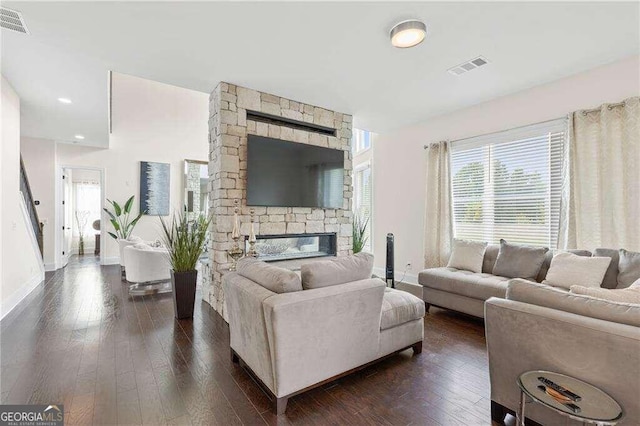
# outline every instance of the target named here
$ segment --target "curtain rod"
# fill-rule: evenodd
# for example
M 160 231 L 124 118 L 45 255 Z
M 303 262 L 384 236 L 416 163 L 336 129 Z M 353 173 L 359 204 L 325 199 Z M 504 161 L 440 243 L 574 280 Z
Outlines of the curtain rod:
M 538 125 L 555 121 L 562 119 L 566 119 L 566 116 L 553 119 L 547 120 L 535 123 L 533 123 L 521 126 L 518 126 L 503 130 L 495 132 L 491 132 L 487 133 L 459 139 L 451 141 L 449 143 L 453 143 L 484 136 L 500 134 L 505 132 L 509 132 L 515 130 L 531 126 Z M 429 146 L 429 144 L 425 144 L 422 149 L 427 149 Z
M 611 110 L 616 107 L 624 107 L 625 105 L 625 101 L 621 101 L 623 102 L 615 103 L 607 105 L 607 110 Z M 585 115 L 592 112 L 597 112 L 601 110 L 603 106 L 599 106 L 601 107 L 585 110 L 582 111 L 582 114 Z

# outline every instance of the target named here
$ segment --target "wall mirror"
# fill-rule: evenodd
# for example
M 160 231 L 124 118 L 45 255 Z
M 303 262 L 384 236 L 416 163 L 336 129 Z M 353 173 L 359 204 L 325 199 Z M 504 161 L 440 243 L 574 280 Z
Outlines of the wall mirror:
M 184 160 L 184 192 L 183 209 L 189 220 L 196 219 L 200 214 L 207 216 L 209 208 L 208 183 L 209 178 L 208 171 L 208 162 L 195 160 Z

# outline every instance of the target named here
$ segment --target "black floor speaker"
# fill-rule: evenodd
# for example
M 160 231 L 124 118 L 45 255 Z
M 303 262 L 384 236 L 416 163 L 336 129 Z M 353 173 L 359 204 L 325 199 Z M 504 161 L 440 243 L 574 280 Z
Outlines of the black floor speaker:
M 385 277 L 387 286 L 395 289 L 394 272 L 394 236 L 392 233 L 388 233 L 387 236 L 386 256 Z

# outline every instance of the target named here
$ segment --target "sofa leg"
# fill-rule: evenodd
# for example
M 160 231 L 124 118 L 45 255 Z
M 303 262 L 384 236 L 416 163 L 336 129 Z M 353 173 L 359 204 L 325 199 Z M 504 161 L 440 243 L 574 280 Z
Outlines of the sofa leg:
M 281 398 L 276 398 L 274 403 L 274 407 L 276 412 L 276 415 L 280 415 L 285 413 L 287 406 L 288 401 L 288 397 L 283 397 Z
M 492 399 L 491 404 L 491 418 L 494 422 L 498 422 L 499 424 L 503 424 L 506 413 L 504 406 L 495 402 Z
M 231 358 L 231 362 L 235 364 L 238 364 L 239 362 L 239 358 L 238 356 L 232 348 L 230 351 Z
M 416 343 L 412 346 L 412 347 L 414 355 L 420 354 L 422 352 L 422 348 L 423 342 L 421 341 Z
M 425 302 L 425 314 L 428 314 L 430 309 L 431 305 Z

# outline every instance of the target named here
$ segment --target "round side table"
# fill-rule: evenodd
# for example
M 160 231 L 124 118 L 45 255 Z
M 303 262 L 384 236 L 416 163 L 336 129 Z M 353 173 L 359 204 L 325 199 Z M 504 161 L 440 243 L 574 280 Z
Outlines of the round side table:
M 527 402 L 536 402 L 560 414 L 581 422 L 585 424 L 608 425 L 616 425 L 623 417 L 623 411 L 620 405 L 611 397 L 603 391 L 590 384 L 566 375 L 546 371 L 539 370 L 526 372 L 519 376 L 517 383 L 521 391 L 519 408 L 517 414 L 517 426 L 525 426 L 525 406 Z M 573 399 L 565 401 L 552 396 L 547 392 L 553 393 L 552 382 L 573 393 Z

